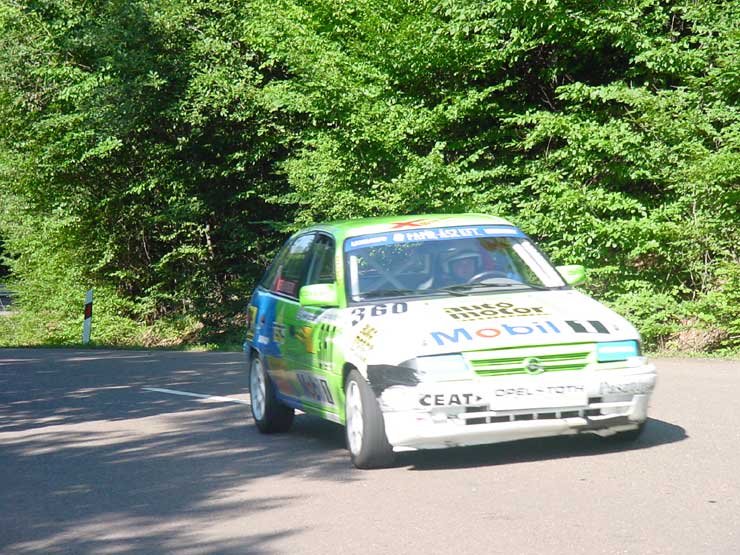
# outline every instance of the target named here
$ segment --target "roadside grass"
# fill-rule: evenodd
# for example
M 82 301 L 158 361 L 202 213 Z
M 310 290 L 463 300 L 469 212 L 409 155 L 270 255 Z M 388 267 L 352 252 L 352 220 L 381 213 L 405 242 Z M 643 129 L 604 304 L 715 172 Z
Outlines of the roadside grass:
M 702 351 L 688 350 L 683 351 L 676 349 L 661 349 L 653 351 L 646 351 L 646 356 L 650 358 L 664 358 L 701 359 L 724 360 L 740 360 L 740 350 L 723 350 L 707 352 Z
M 96 349 L 117 350 L 154 351 L 159 350 L 201 352 L 209 351 L 232 352 L 242 352 L 243 328 L 236 326 L 227 326 L 225 330 L 207 328 L 196 322 L 180 320 L 173 322 L 159 323 L 155 326 L 140 325 L 133 333 L 130 328 L 124 333 L 117 334 L 115 329 L 108 329 L 102 334 L 94 322 L 90 343 L 84 344 L 81 339 L 82 325 L 76 326 L 78 333 L 67 330 L 63 333 L 55 334 L 47 333 L 42 325 L 31 325 L 23 320 L 20 313 L 1 312 L 0 321 L 0 348 Z M 96 338 L 96 330 L 104 339 Z

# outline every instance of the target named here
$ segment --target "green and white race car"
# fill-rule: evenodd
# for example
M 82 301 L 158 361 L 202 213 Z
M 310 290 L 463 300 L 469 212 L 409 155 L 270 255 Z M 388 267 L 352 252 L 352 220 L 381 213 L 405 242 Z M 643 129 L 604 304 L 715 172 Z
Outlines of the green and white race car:
M 583 266 L 553 266 L 523 232 L 506 220 L 482 214 L 376 218 L 317 225 L 295 234 L 286 242 L 250 299 L 245 350 L 248 359 L 252 414 L 260 431 L 266 433 L 287 431 L 297 408 L 344 425 L 353 463 L 361 468 L 386 466 L 398 451 L 481 444 L 585 432 L 634 440 L 644 428 L 650 396 L 656 381 L 655 368 L 641 355 L 639 334 L 631 324 L 610 309 L 571 287 L 584 279 Z

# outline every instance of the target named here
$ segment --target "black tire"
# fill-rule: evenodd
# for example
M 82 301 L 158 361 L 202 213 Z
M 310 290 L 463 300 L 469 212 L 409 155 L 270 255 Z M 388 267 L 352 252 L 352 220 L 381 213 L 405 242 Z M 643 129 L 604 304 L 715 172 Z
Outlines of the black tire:
M 249 375 L 250 393 L 250 406 L 253 418 L 260 432 L 266 434 L 286 432 L 290 429 L 294 418 L 294 409 L 284 405 L 277 400 L 272 383 L 265 370 L 261 357 L 255 353 L 251 358 Z
M 611 436 L 608 436 L 605 438 L 613 442 L 623 443 L 627 443 L 635 441 L 639 439 L 644 431 L 647 422 L 643 422 L 635 429 L 618 432 Z
M 345 436 L 353 464 L 358 468 L 363 469 L 380 468 L 390 466 L 395 459 L 395 454 L 387 440 L 382 414 L 376 398 L 368 383 L 358 371 L 354 369 L 349 372 L 345 384 Z M 358 413 L 361 417 L 358 421 Z

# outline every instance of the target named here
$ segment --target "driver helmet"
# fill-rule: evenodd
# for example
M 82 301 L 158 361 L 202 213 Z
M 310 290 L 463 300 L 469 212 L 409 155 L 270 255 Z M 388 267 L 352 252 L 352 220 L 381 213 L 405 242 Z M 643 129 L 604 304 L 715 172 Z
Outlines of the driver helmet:
M 480 271 L 482 264 L 482 258 L 479 252 L 472 250 L 454 251 L 443 260 L 442 265 L 443 271 L 447 274 L 451 275 L 456 273 L 454 269 L 469 268 L 469 272 L 471 276 Z

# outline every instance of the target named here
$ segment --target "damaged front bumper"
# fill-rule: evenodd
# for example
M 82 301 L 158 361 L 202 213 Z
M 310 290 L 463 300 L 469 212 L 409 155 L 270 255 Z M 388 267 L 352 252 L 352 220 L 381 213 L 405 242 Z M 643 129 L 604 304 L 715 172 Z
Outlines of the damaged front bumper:
M 523 376 L 398 385 L 385 388 L 378 397 L 383 414 L 387 439 L 396 451 L 485 444 L 532 438 L 590 433 L 606 436 L 636 428 L 647 419 L 648 402 L 656 382 L 655 368 L 650 363 L 640 367 L 616 370 L 577 372 L 559 372 L 555 375 Z

